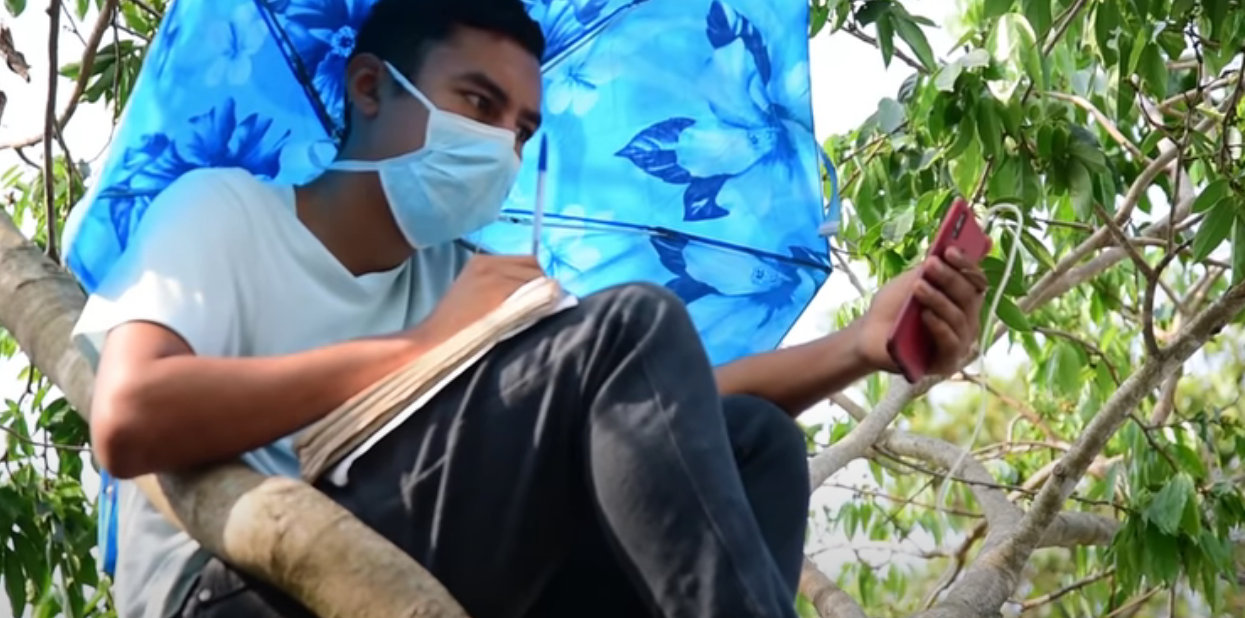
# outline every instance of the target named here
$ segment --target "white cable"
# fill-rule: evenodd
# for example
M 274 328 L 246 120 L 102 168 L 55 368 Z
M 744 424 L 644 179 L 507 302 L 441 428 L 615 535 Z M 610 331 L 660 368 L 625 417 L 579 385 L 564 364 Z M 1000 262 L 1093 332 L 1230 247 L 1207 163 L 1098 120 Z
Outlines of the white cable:
M 957 474 L 974 447 L 984 426 L 984 421 L 988 410 L 987 365 L 985 357 L 993 335 L 993 322 L 998 307 L 1009 281 L 1021 241 L 1021 233 L 1023 229 L 1023 214 L 1016 206 L 1009 204 L 999 204 L 986 211 L 987 224 L 986 233 L 996 223 L 1005 224 L 1012 232 L 1012 242 L 992 301 L 981 325 L 978 359 L 980 365 L 979 378 L 980 393 L 978 410 L 973 432 L 962 450 L 955 463 L 948 472 L 936 501 L 939 516 L 949 528 L 949 520 L 946 515 L 946 501 L 953 479 L 957 478 Z M 1004 212 L 1011 214 L 1015 219 L 1001 219 L 997 216 Z

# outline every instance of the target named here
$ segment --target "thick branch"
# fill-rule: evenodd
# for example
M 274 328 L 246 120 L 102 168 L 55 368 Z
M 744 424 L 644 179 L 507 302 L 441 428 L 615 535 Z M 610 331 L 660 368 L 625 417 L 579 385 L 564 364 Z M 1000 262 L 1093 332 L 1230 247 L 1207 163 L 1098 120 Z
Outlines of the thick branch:
M 79 73 L 74 90 L 65 107 L 56 120 L 56 131 L 63 131 L 75 112 L 92 72 L 92 68 L 102 39 L 108 28 L 119 0 L 105 0 L 88 39 L 79 67 Z M 26 138 L 5 144 L 0 144 L 0 150 L 15 148 L 22 148 L 38 144 L 45 139 L 45 132 L 41 131 Z M 53 66 L 48 68 L 51 73 L 51 79 L 56 79 L 58 67 Z M 48 105 L 55 105 L 55 101 L 51 101 Z
M 799 584 L 799 591 L 813 606 L 820 618 L 868 618 L 855 600 L 835 584 L 835 582 L 821 572 L 809 559 L 805 557 Z
M 441 585 L 411 558 L 308 485 L 291 479 L 267 478 L 240 464 L 229 464 L 196 475 L 139 478 L 139 484 L 152 503 L 211 552 L 287 591 L 322 618 L 466 618 L 464 613 Z M 35 366 L 56 384 L 79 413 L 87 417 L 94 378 L 87 362 L 71 344 L 70 333 L 86 299 L 75 281 L 22 235 L 6 212 L 0 210 L 0 324 L 12 335 Z

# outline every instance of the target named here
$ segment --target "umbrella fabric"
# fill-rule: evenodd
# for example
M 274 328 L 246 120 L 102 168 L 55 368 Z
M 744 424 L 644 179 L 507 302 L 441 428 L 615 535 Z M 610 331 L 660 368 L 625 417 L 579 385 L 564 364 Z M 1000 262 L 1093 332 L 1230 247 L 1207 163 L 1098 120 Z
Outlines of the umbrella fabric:
M 539 255 L 547 270 L 578 295 L 623 282 L 644 280 L 668 286 L 686 301 L 714 363 L 776 347 L 830 272 L 826 241 L 819 231 L 827 219 L 810 103 L 806 0 L 524 0 L 546 33 L 544 132 L 550 143 L 546 214 Z M 335 152 L 331 139 L 340 125 L 344 107 L 343 68 L 372 0 L 177 0 L 171 4 L 126 108 L 116 139 L 90 192 L 70 219 L 68 264 L 90 291 L 116 261 L 153 197 L 182 173 L 198 167 L 239 167 L 280 182 L 308 181 Z M 528 156 L 506 207 L 507 218 L 472 238 L 491 252 L 530 252 L 536 156 Z M 837 220 L 837 200 L 831 200 L 829 218 Z
M 550 150 L 545 214 L 539 256 L 546 269 L 577 295 L 633 280 L 666 285 L 686 301 L 712 361 L 720 363 L 777 346 L 831 272 L 825 237 L 837 227 L 838 207 L 834 170 L 814 138 L 809 86 L 807 0 L 523 0 L 546 34 L 544 127 Z M 200 167 L 242 167 L 261 177 L 291 184 L 309 181 L 332 156 L 344 109 L 343 71 L 357 32 L 374 0 L 174 0 L 153 42 L 101 172 L 66 224 L 67 265 L 92 292 L 125 249 L 152 198 L 182 174 Z M 521 254 L 531 251 L 537 157 L 528 156 L 501 220 L 468 239 L 496 253 Z M 106 477 L 100 496 L 105 560 L 115 557 L 115 486 Z M 832 196 L 827 205 L 822 196 L 823 185 Z

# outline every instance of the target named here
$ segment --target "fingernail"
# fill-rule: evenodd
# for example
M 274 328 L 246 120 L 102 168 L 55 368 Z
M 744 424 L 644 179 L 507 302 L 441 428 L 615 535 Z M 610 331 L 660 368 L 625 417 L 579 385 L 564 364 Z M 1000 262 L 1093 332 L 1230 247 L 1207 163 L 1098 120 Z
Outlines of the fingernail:
M 956 247 L 950 247 L 947 252 L 949 257 L 956 259 L 961 259 L 962 255 L 961 251 Z

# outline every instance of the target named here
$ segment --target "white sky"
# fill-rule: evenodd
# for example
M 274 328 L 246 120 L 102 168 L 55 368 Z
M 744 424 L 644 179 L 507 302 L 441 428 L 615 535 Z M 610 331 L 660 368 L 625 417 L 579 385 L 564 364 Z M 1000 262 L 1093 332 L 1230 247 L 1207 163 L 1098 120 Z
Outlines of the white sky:
M 878 51 L 844 33 L 831 37 L 820 35 L 810 44 L 814 114 L 818 139 L 851 130 L 873 113 L 881 97 L 895 97 L 901 83 L 912 71 L 898 60 L 885 69 Z M 0 123 L 0 142 L 7 142 L 42 130 L 47 86 L 47 17 L 43 5 L 32 2 L 22 16 L 10 23 L 16 48 L 24 52 L 32 70 L 29 85 L 7 70 L 0 68 L 0 87 L 8 96 L 8 104 Z M 111 114 L 100 105 L 82 104 L 66 131 L 66 140 L 75 159 L 100 157 L 110 141 Z M 825 317 L 837 305 L 859 297 L 844 274 L 836 271 L 787 339 L 788 344 L 806 341 L 824 334 Z M 0 363 L 0 398 L 16 398 L 24 385 L 14 377 L 24 362 Z M 924 0 L 909 7 L 940 24 L 955 10 L 955 0 Z M 79 59 L 83 46 L 76 36 L 67 31 L 60 38 L 60 64 Z M 936 55 L 945 56 L 954 40 L 943 31 L 926 30 Z M 845 471 L 836 480 L 841 482 L 873 484 L 862 464 Z M 815 497 L 815 506 L 838 503 L 850 497 L 841 490 L 821 490 Z M 842 418 L 823 405 L 801 418 L 808 423 L 824 422 L 832 417 Z M 62 109 L 74 86 L 70 80 L 61 78 L 58 87 L 58 110 Z M 827 570 L 842 562 L 856 558 L 849 553 L 837 557 L 832 552 L 818 559 Z M 0 170 L 21 163 L 13 152 L 1 152 Z M 94 18 L 94 11 L 77 27 L 85 38 Z M 30 159 L 41 160 L 42 147 L 26 150 Z M 92 496 L 97 478 L 85 479 Z M 0 598 L 0 616 L 7 612 L 7 603 Z M 868 283 L 864 269 L 856 268 L 857 275 Z M 91 162 L 97 171 L 103 159 Z M 67 28 L 67 18 L 62 15 L 62 27 Z

